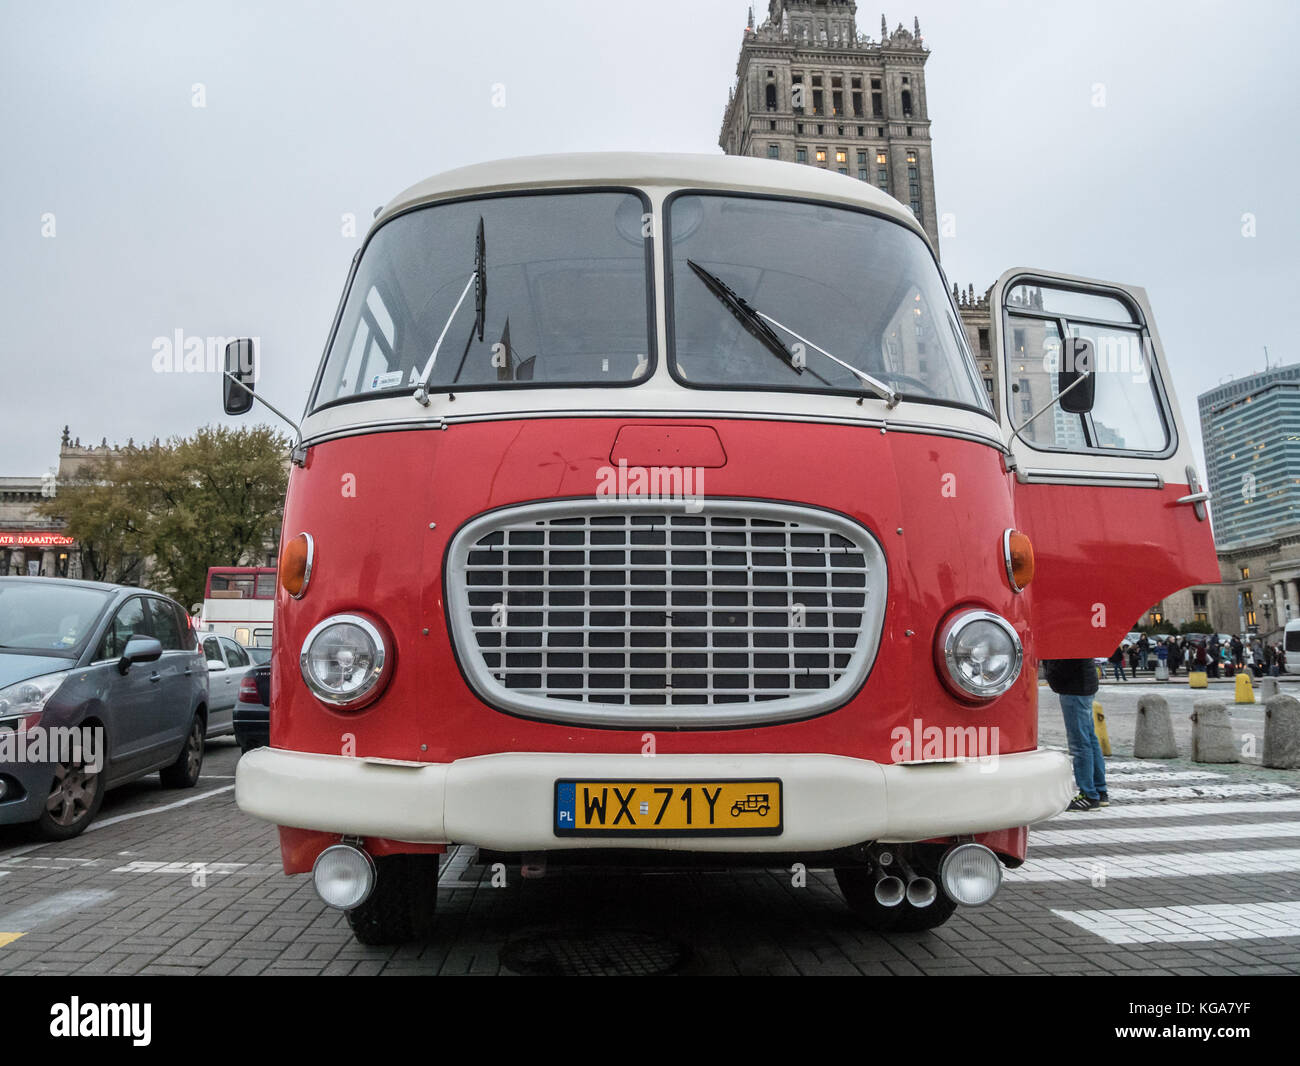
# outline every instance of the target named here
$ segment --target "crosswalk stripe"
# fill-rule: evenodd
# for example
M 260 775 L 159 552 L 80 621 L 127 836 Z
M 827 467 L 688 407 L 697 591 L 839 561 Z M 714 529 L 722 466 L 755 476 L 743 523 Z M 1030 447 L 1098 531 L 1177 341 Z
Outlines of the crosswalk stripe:
M 1115 775 L 1114 780 L 1118 782 L 1159 781 L 1188 781 L 1206 779 L 1224 779 L 1228 775 L 1210 771 L 1176 771 L 1168 770 L 1148 769 L 1140 772 L 1124 772 Z
M 1151 801 L 1173 799 L 1223 798 L 1251 795 L 1282 795 L 1295 794 L 1298 789 L 1278 782 L 1254 782 L 1256 783 L 1187 785 L 1179 786 L 1136 788 L 1115 788 L 1107 790 L 1111 799 L 1129 801 Z
M 1125 878 L 1164 878 L 1198 876 L 1218 876 L 1300 872 L 1300 848 L 1287 848 L 1188 853 L 1152 853 L 1133 855 L 1095 855 L 1083 857 L 1038 859 L 1027 863 L 1020 869 L 1004 871 L 1004 879 L 1010 883 L 1111 880 Z
M 1229 941 L 1242 939 L 1292 937 L 1300 936 L 1300 900 L 1275 903 L 1219 904 L 1123 910 L 1053 910 L 1053 913 L 1114 944 L 1161 942 Z
M 1030 836 L 1031 847 L 1047 847 L 1089 844 L 1162 843 L 1180 841 L 1220 840 L 1227 842 L 1244 839 L 1300 837 L 1300 821 L 1285 822 L 1184 824 L 1168 826 L 1136 826 L 1109 828 L 1086 828 L 1034 831 Z
M 1184 818 L 1242 813 L 1261 813 L 1269 815 L 1300 812 L 1300 799 L 1281 799 L 1277 800 L 1225 800 L 1201 802 L 1123 805 L 1113 806 L 1086 813 L 1087 824 L 1105 820 Z M 1031 833 L 1031 841 L 1036 841 L 1038 832 L 1043 827 L 1069 824 L 1074 826 L 1079 824 L 1082 814 L 1070 812 L 1036 824 Z

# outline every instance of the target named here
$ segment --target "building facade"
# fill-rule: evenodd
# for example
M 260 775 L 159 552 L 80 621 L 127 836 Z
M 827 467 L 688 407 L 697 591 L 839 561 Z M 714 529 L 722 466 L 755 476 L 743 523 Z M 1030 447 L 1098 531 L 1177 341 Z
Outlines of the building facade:
M 1216 544 L 1222 551 L 1272 539 L 1278 530 L 1300 524 L 1300 419 L 1300 363 L 1274 368 L 1225 383 L 1200 395 L 1198 399 Z
M 66 426 L 61 441 L 58 464 L 41 475 L 0 477 L 0 574 L 9 575 L 78 577 L 82 575 L 79 544 L 67 534 L 62 523 L 41 513 L 40 504 L 56 495 L 58 482 L 76 479 L 90 465 L 115 450 L 105 440 L 98 446 L 82 444 L 79 438 L 73 440 Z
M 763 157 L 818 166 L 873 184 L 911 208 L 937 249 L 938 235 L 924 66 L 928 57 L 916 19 L 911 32 L 900 25 L 890 34 L 883 15 L 879 42 L 857 32 L 854 0 L 770 0 L 767 19 L 756 27 L 751 7 L 737 65 L 737 77 L 723 119 L 718 143 L 727 154 Z

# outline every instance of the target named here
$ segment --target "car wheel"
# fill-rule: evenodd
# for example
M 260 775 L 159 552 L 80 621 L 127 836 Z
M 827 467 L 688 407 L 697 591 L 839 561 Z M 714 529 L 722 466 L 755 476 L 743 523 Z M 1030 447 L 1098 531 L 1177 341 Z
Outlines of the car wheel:
M 436 910 L 439 854 L 400 854 L 376 858 L 376 882 L 370 897 L 359 906 L 347 912 L 347 920 L 358 942 L 367 945 L 388 945 L 428 939 L 432 935 Z
M 190 788 L 195 786 L 199 779 L 205 748 L 205 727 L 203 719 L 196 715 L 193 720 L 184 746 L 174 763 L 160 771 L 161 782 L 165 788 Z
M 57 764 L 45 808 L 36 824 L 38 834 L 46 840 L 63 840 L 79 835 L 91 822 L 100 808 L 104 793 L 104 782 L 102 771 L 91 771 L 82 760 Z

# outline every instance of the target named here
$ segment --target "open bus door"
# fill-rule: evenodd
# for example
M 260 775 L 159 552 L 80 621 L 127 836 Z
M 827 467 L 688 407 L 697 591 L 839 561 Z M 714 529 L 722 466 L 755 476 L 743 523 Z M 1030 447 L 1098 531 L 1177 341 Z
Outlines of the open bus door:
M 1195 468 L 1190 433 L 1182 423 L 1168 367 L 1144 289 L 1028 269 L 1014 269 L 1002 275 L 990 292 L 991 327 L 1003 364 L 999 416 L 1012 457 L 1017 527 L 1031 538 L 1036 558 L 1036 577 L 1027 589 L 1037 649 L 1041 659 L 1109 656 L 1135 621 L 1157 601 L 1189 585 L 1218 582 L 1219 574 L 1203 486 Z

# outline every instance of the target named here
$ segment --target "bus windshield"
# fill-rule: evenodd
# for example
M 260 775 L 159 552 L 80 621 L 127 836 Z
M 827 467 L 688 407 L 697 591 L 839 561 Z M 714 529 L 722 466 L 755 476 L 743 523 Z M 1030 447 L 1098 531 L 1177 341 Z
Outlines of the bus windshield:
M 314 405 L 413 391 L 427 377 L 430 391 L 561 385 L 628 385 L 647 377 L 653 360 L 650 311 L 648 205 L 637 193 L 614 190 L 486 197 L 440 204 L 400 214 L 379 229 L 369 241 L 359 264 L 323 368 Z
M 671 275 L 670 354 L 675 375 L 689 386 L 862 393 L 864 384 L 843 362 L 898 391 L 905 398 L 961 404 L 989 411 L 987 398 L 976 377 L 953 306 L 936 265 L 920 237 L 898 223 L 852 209 L 798 201 L 707 193 L 680 194 L 670 201 L 667 218 Z M 774 358 L 771 350 L 711 292 L 704 275 L 723 282 L 776 332 L 794 359 Z

